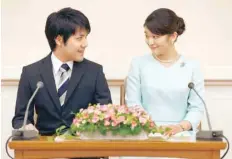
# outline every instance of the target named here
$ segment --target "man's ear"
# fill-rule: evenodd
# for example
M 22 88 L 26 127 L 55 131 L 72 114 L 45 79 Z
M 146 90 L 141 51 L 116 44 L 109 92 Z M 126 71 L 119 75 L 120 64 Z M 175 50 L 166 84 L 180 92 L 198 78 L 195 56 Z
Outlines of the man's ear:
M 55 38 L 56 45 L 59 47 L 63 45 L 63 37 L 59 35 Z

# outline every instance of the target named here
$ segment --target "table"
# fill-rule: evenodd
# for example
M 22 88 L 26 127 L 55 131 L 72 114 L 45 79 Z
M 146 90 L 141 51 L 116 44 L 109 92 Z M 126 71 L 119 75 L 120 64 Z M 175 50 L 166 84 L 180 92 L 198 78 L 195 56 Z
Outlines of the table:
M 140 141 L 136 140 L 130 141 L 100 140 L 99 141 L 95 140 L 78 140 L 74 141 L 54 142 L 53 137 L 43 136 L 36 140 L 24 141 L 9 141 L 9 148 L 14 149 L 15 155 L 15 159 L 34 159 L 66 157 L 91 157 L 114 156 L 145 156 L 168 157 L 181 157 L 191 159 L 220 159 L 220 150 L 225 149 L 226 143 L 219 141 L 207 141 L 185 142 L 176 142 L 156 141 L 151 139 Z

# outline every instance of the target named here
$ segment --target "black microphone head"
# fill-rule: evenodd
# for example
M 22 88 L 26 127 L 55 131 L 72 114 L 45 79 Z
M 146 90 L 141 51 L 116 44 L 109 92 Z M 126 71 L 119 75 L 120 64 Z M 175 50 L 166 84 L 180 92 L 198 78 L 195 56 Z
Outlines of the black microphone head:
M 37 82 L 37 87 L 39 88 L 43 88 L 44 86 L 43 82 L 42 81 L 38 81 L 40 82 Z
M 191 81 L 188 85 L 189 88 L 192 89 L 194 88 L 194 83 L 192 82 Z

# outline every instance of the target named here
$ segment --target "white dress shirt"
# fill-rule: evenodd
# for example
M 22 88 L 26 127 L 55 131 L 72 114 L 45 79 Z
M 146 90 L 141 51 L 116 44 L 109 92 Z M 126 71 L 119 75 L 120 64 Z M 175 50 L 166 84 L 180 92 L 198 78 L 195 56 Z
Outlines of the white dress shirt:
M 54 54 L 55 53 L 52 53 L 51 58 L 53 69 L 53 73 L 55 81 L 57 91 L 58 89 L 58 85 L 60 78 L 61 74 L 61 70 L 60 72 L 59 70 L 62 64 L 65 64 L 57 58 Z M 71 75 L 73 67 L 73 61 L 67 61 L 69 62 L 65 62 L 70 68 L 68 71 L 69 77 L 71 77 Z

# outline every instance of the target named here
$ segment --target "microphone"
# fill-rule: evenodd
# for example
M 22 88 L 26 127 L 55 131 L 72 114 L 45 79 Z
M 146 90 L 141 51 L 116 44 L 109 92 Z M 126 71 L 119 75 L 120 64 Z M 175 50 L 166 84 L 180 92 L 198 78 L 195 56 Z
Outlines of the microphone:
M 38 83 L 37 81 L 37 87 L 33 94 L 29 100 L 27 105 L 24 118 L 23 125 L 22 129 L 17 129 L 12 131 L 13 140 L 28 140 L 33 139 L 38 137 L 38 132 L 34 130 L 27 130 L 25 129 L 27 120 L 28 118 L 29 106 L 30 108 L 31 103 L 33 100 L 35 96 L 39 90 L 39 89 L 44 87 L 44 86 L 43 82 L 39 81 Z
M 204 106 L 206 113 L 207 121 L 209 129 L 210 130 L 206 131 L 199 130 L 196 135 L 196 139 L 198 140 L 202 140 L 206 141 L 204 140 L 213 141 L 222 141 L 223 131 L 218 131 L 212 130 L 212 128 L 209 115 L 208 110 L 206 104 L 204 100 L 199 94 L 196 90 L 195 87 L 194 83 L 192 82 L 191 81 L 188 85 L 188 89 L 189 87 L 191 91 L 192 89 L 200 99 L 202 102 Z

